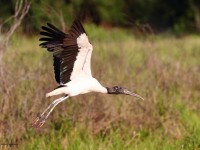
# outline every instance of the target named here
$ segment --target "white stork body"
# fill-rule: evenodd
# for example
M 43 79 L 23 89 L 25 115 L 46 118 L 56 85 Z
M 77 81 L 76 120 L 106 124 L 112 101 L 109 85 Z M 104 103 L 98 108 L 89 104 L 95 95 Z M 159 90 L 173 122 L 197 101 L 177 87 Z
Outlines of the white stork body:
M 91 92 L 96 92 L 107 93 L 107 89 L 102 86 L 96 79 L 92 77 L 90 66 L 91 57 L 93 49 L 92 45 L 89 43 L 88 38 L 85 33 L 82 33 L 77 39 L 77 44 L 79 48 L 79 51 L 76 57 L 76 60 L 74 64 L 73 70 L 71 74 L 70 79 L 71 81 L 65 84 L 64 83 L 64 87 L 56 89 L 55 90 L 51 92 L 46 94 L 46 97 L 48 97 L 56 95 L 63 94 L 63 93 L 71 97 L 74 96 Z
M 95 78 L 91 77 L 88 77 L 86 74 L 84 77 L 84 75 L 80 78 L 78 78 L 71 81 L 64 85 L 64 87 L 58 88 L 51 92 L 46 94 L 46 97 L 48 97 L 61 94 L 65 94 L 71 97 L 74 96 L 76 96 L 80 94 L 86 94 L 84 93 L 94 92 L 107 93 L 107 89 L 100 84 Z
M 42 47 L 53 53 L 54 67 L 55 79 L 59 85 L 56 89 L 51 92 L 46 94 L 46 97 L 54 96 L 55 95 L 63 94 L 66 95 L 58 99 L 54 100 L 42 114 L 36 118 L 33 124 L 34 126 L 41 127 L 50 114 L 56 106 L 61 102 L 70 97 L 91 92 L 98 92 L 106 94 L 124 94 L 129 95 L 136 96 L 142 99 L 143 98 L 136 94 L 131 92 L 126 89 L 119 86 L 115 86 L 111 88 L 103 87 L 96 79 L 92 77 L 91 68 L 90 70 L 91 63 L 91 59 L 93 48 L 89 41 L 85 31 L 82 25 L 79 20 L 75 20 L 70 29 L 68 33 L 64 33 L 51 24 L 47 24 L 49 27 L 42 26 L 43 31 L 39 33 L 45 37 L 40 38 L 40 41 L 44 41 L 39 45 Z M 44 118 L 43 116 L 46 112 L 47 114 Z

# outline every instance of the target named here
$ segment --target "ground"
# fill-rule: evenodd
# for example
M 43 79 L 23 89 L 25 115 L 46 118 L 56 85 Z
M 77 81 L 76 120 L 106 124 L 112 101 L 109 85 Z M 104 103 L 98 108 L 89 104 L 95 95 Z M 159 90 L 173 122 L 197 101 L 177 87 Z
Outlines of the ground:
M 17 143 L 18 149 L 55 149 L 84 150 L 106 149 L 110 150 L 122 149 L 149 150 L 162 149 L 169 150 L 174 149 L 195 150 L 200 149 L 200 83 L 200 37 L 196 35 L 186 35 L 177 37 L 171 34 L 151 35 L 146 36 L 136 35 L 130 31 L 115 28 L 111 29 L 105 29 L 97 27 L 93 25 L 85 25 L 90 41 L 93 45 L 92 68 L 93 75 L 100 81 L 102 85 L 111 86 L 120 85 L 144 97 L 144 102 L 134 97 L 119 95 L 115 96 L 92 93 L 71 98 L 56 107 L 44 126 L 38 130 L 31 127 L 32 122 L 38 113 L 42 112 L 54 98 L 46 99 L 44 95 L 54 89 L 57 85 L 54 78 L 51 54 L 39 47 L 38 36 L 28 37 L 17 33 L 13 38 L 7 51 L 4 56 L 3 64 L 0 82 L 3 83 L 0 89 L 0 104 L 1 108 L 0 139 L 1 143 Z

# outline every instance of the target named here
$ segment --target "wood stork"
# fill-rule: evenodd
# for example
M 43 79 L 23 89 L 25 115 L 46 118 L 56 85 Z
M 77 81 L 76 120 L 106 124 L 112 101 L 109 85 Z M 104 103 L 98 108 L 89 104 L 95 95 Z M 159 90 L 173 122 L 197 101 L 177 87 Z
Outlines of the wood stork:
M 57 28 L 51 24 L 47 23 L 47 26 L 42 26 L 43 31 L 40 32 L 40 34 L 45 37 L 40 38 L 41 43 L 40 46 L 47 49 L 48 51 L 53 53 L 53 62 L 54 68 L 55 78 L 59 86 L 51 92 L 46 94 L 46 97 L 49 97 L 61 94 L 66 95 L 55 100 L 45 109 L 43 113 L 34 120 L 33 125 L 38 128 L 42 126 L 45 122 L 48 117 L 55 107 L 61 102 L 67 99 L 67 98 L 91 92 L 98 92 L 106 94 L 123 94 L 128 95 L 135 96 L 141 99 L 143 99 L 142 97 L 130 91 L 125 88 L 119 86 L 115 86 L 111 88 L 102 86 L 96 79 L 92 77 L 91 68 L 90 70 L 91 62 L 91 58 L 93 47 L 89 41 L 85 31 L 80 21 L 77 18 L 73 23 L 68 33 L 64 33 Z

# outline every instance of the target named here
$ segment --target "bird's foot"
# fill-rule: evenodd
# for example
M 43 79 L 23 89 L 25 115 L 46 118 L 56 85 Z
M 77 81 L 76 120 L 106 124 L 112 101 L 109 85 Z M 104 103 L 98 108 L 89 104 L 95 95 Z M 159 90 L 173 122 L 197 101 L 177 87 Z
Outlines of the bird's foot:
M 39 117 L 36 117 L 32 124 L 32 127 L 34 127 L 38 129 L 39 128 L 43 126 L 46 120 L 47 119 L 40 117 L 42 116 L 37 116 Z
M 44 120 L 40 121 L 36 128 L 39 128 L 43 126 L 46 120 L 47 119 L 42 119 Z
M 37 117 L 36 117 L 32 124 L 32 127 L 35 127 L 38 123 L 38 121 L 42 118 L 39 116 Z

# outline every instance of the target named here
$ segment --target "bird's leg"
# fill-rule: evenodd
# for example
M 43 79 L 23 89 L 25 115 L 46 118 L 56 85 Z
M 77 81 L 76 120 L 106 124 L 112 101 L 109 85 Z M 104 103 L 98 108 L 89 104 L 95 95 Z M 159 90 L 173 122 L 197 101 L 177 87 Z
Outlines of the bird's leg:
M 54 100 L 43 112 L 40 116 L 40 119 L 47 111 L 48 110 L 55 104 L 60 100 L 64 98 L 62 96 L 61 98 Z
M 54 103 L 52 107 L 45 117 L 41 120 L 37 127 L 40 128 L 45 122 L 51 113 L 58 104 L 66 99 L 68 97 L 63 97 L 65 98 L 61 99 L 55 103 Z
M 61 98 L 54 100 L 43 112 L 43 113 L 38 116 L 37 117 L 34 121 L 33 124 L 33 126 L 36 125 L 39 120 L 41 120 L 42 117 L 47 111 L 48 110 L 58 101 L 64 97 L 61 97 Z
M 42 113 L 43 114 L 41 114 L 38 116 L 37 116 L 32 125 L 33 126 L 35 126 L 39 120 L 41 120 L 42 117 L 47 111 L 48 110 L 58 101 L 64 97 L 60 97 L 62 98 L 59 98 L 55 100 L 52 102 L 51 103 Z
M 70 96 L 67 96 L 60 98 L 53 101 L 49 106 L 41 115 L 42 117 L 47 111 L 48 110 L 50 109 L 50 111 L 48 111 L 47 115 L 43 118 L 39 117 L 41 118 L 37 121 L 41 120 L 40 121 L 38 125 L 34 124 L 38 127 L 36 128 L 39 128 L 44 124 L 46 120 L 49 116 L 55 107 L 61 102 L 68 98 Z
M 70 96 L 66 96 L 64 97 L 63 97 L 55 102 L 49 112 L 47 113 L 46 117 L 41 120 L 37 127 L 38 128 L 40 128 L 45 122 L 51 113 L 58 104 L 68 98 Z
M 53 106 L 48 113 L 44 119 L 45 120 L 46 120 L 55 107 L 61 102 L 68 98 L 69 97 L 64 97 L 58 101 L 56 101 L 53 105 Z

